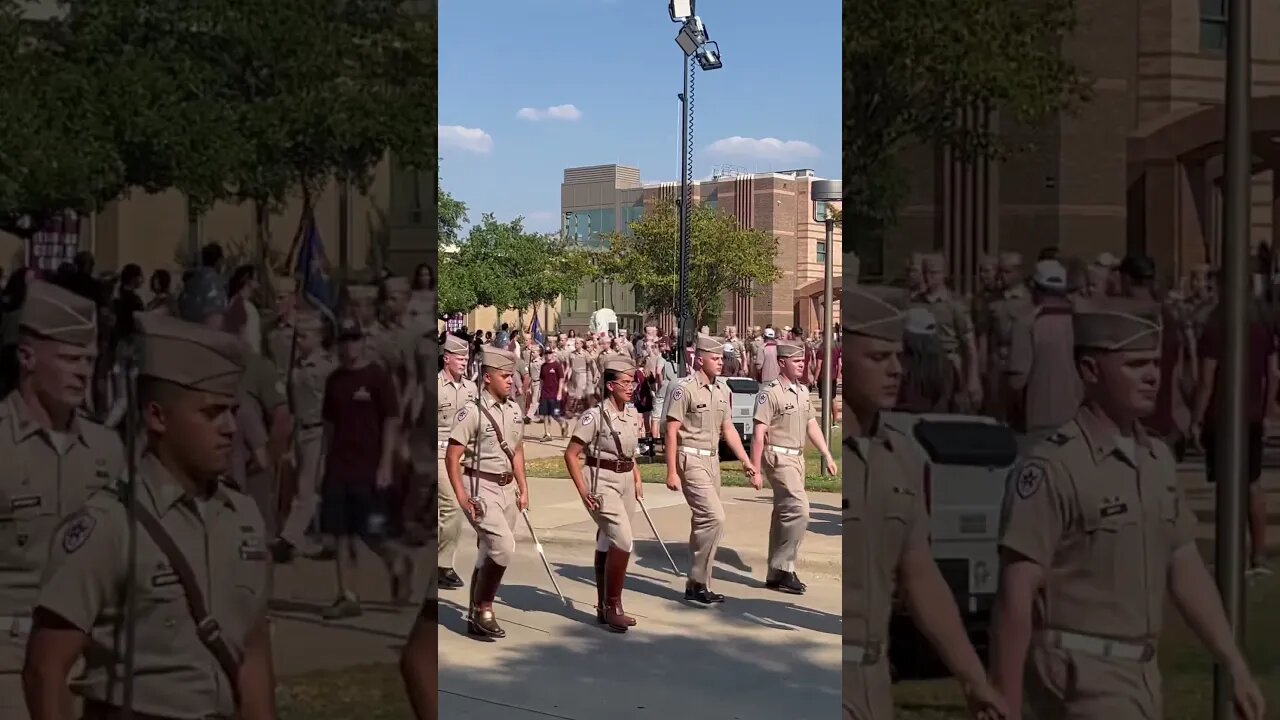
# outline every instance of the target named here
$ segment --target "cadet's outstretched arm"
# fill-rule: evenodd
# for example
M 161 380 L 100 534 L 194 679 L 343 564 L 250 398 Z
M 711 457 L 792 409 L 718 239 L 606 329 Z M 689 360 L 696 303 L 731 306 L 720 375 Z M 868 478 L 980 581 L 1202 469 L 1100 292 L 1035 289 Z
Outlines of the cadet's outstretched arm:
M 34 625 L 27 645 L 25 662 L 22 675 L 24 695 L 31 720 L 62 720 L 73 717 L 73 700 L 68 683 L 70 672 L 89 644 L 89 637 L 85 632 L 53 613 L 38 607 L 34 613 Z
M 1033 625 L 1032 609 L 1035 596 L 1044 581 L 1044 570 L 1039 564 L 1002 549 L 1002 566 L 990 640 L 992 680 L 1006 698 L 1015 717 L 1019 716 L 1022 700 L 1024 667 L 1032 639 Z
M 737 459 L 746 466 L 753 468 L 755 467 L 752 463 L 738 435 L 736 428 L 729 418 L 727 418 L 722 421 L 721 429 L 722 437 Z
M 1195 544 L 1189 543 L 1176 550 L 1171 558 L 1168 579 L 1168 588 L 1174 603 L 1192 630 L 1219 663 L 1231 668 L 1233 675 L 1246 676 L 1250 674 L 1247 662 L 1236 643 L 1214 581 L 1207 570 Z
M 275 693 L 275 684 L 269 627 L 264 615 L 257 622 L 246 637 L 244 652 L 238 672 L 238 683 L 241 701 L 240 716 L 243 720 L 276 720 Z
M 968 637 L 953 596 L 931 555 L 929 547 L 906 549 L 899 566 L 907 603 L 913 622 L 936 650 L 939 656 L 957 679 L 966 686 L 982 686 L 987 684 L 986 672 Z

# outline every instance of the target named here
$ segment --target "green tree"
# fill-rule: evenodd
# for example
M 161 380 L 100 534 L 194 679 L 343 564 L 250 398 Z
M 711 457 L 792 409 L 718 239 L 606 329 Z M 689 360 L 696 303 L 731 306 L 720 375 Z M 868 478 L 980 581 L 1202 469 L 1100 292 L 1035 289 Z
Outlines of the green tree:
M 439 245 L 451 245 L 457 242 L 463 226 L 468 221 L 467 206 L 461 201 L 456 199 L 448 192 L 438 187 L 437 198 Z
M 1088 84 L 1080 71 L 1062 54 L 1062 46 L 1076 25 L 1076 0 L 844 0 L 844 23 L 857 31 L 846 33 L 843 56 L 846 207 L 853 215 L 853 247 L 860 255 L 867 244 L 878 245 L 883 229 L 895 219 L 906 184 L 897 158 L 913 143 L 945 147 L 964 157 L 1002 158 L 1026 146 L 1018 140 L 1020 132 L 1089 98 Z M 989 124 L 964 121 L 975 110 L 994 110 L 1001 122 Z
M 695 325 L 708 324 L 722 308 L 724 297 L 732 292 L 758 296 L 761 288 L 775 282 L 782 274 L 776 266 L 779 245 L 775 237 L 758 230 L 742 228 L 732 216 L 701 205 L 693 205 L 690 221 L 690 266 L 688 291 L 691 317 Z M 608 247 L 595 259 L 601 277 L 633 286 L 644 309 L 653 314 L 676 313 L 678 309 L 678 215 L 675 202 L 665 202 L 657 205 L 631 224 L 628 232 L 608 236 Z

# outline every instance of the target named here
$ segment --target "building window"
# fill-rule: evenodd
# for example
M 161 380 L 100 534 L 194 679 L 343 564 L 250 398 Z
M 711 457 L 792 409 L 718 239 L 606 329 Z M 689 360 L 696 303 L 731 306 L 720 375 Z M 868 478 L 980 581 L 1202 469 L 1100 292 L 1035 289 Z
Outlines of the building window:
M 824 222 L 827 216 L 829 204 L 827 201 L 816 201 L 814 204 L 814 218 L 816 218 L 818 222 Z
M 1227 43 L 1227 0 L 1200 0 L 1200 47 L 1202 52 L 1211 53 L 1220 53 L 1225 51 Z
M 565 219 L 565 234 L 580 244 L 593 248 L 601 248 L 604 244 L 604 237 L 618 231 L 617 224 L 617 214 L 614 208 L 598 208 L 589 210 L 570 212 Z
M 631 224 L 640 220 L 643 216 L 644 212 L 644 208 L 642 204 L 623 208 L 623 226 L 620 231 L 626 235 L 632 235 Z
M 825 264 L 826 260 L 826 245 L 825 241 L 818 241 L 816 244 L 816 262 Z

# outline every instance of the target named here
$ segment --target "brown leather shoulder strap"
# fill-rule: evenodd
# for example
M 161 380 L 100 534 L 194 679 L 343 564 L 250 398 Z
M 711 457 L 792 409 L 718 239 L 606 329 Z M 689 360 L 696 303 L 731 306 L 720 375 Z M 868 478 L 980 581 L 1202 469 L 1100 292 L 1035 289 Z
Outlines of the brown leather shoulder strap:
M 484 407 L 481 399 L 477 398 L 476 403 L 481 412 L 494 428 L 495 434 L 500 446 L 511 462 L 513 471 L 515 464 L 515 456 L 513 450 L 506 441 L 499 424 L 488 410 Z
M 209 613 L 193 569 L 175 542 L 156 517 L 143 507 L 136 506 L 136 519 L 166 557 L 171 567 L 178 577 L 183 589 L 189 613 L 197 628 L 197 635 L 216 660 L 229 681 L 237 707 L 240 702 L 238 679 L 239 664 L 221 636 L 218 623 Z

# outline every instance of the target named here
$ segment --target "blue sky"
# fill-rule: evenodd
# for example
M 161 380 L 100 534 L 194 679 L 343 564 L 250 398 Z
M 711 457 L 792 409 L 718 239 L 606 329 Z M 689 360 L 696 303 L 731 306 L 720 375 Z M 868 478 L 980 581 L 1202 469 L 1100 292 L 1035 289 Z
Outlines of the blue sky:
M 486 211 L 505 221 L 522 214 L 531 230 L 559 230 L 560 185 L 565 167 L 613 163 L 639 167 L 643 181 L 674 181 L 679 179 L 679 104 L 681 51 L 673 41 L 680 27 L 668 18 L 666 0 L 444 0 L 440 3 L 439 110 L 442 187 L 467 204 L 473 223 Z M 697 12 L 724 55 L 724 68 L 697 74 L 694 97 L 694 177 L 707 178 L 716 166 L 729 164 L 754 172 L 811 167 L 822 177 L 840 178 L 840 67 L 841 5 L 835 0 L 697 0 Z

